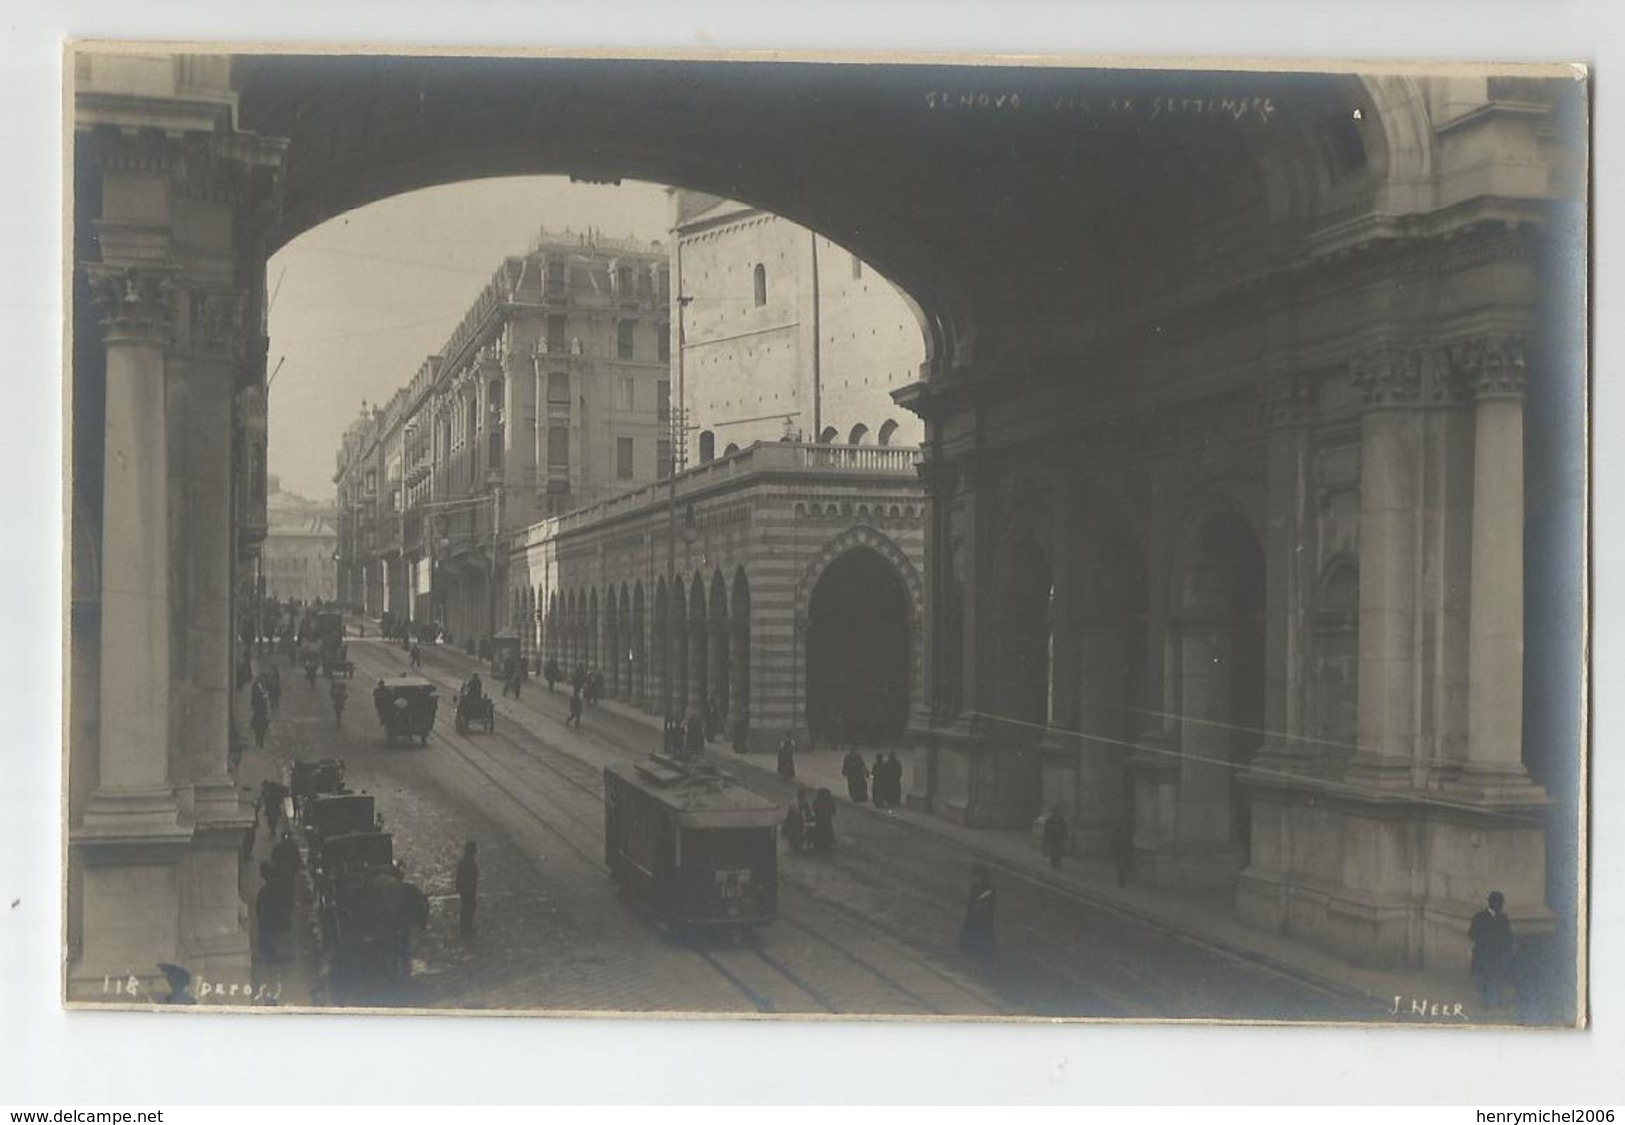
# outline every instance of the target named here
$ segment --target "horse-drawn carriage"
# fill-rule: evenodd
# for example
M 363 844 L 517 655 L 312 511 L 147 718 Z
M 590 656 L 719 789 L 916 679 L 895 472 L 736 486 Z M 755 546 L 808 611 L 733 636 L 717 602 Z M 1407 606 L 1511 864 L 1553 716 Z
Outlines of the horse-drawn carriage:
M 495 716 L 495 703 L 476 678 L 472 677 L 458 690 L 454 704 L 455 728 L 459 734 L 467 734 L 474 725 L 482 726 L 488 734 L 494 732 Z
M 342 614 L 334 609 L 316 613 L 314 624 L 314 636 L 319 648 L 319 655 L 322 673 L 330 677 L 341 675 L 348 679 L 354 676 L 354 664 L 347 658 L 347 646 L 345 642 L 345 628 Z
M 288 788 L 292 806 L 290 819 L 296 819 L 301 825 L 304 821 L 304 811 L 308 804 L 318 797 L 347 793 L 345 782 L 345 764 L 341 759 L 329 758 L 317 760 L 296 760 L 292 763 Z
M 428 900 L 419 888 L 407 882 L 394 858 L 392 836 L 386 832 L 369 830 L 337 835 L 325 840 L 313 871 L 323 936 L 333 957 L 332 970 L 340 983 L 351 986 L 397 979 L 409 972 L 410 929 L 425 927 L 428 920 Z
M 436 686 L 423 678 L 407 676 L 381 680 L 373 692 L 375 708 L 385 733 L 386 743 L 417 738 L 422 745 L 426 745 L 437 715 L 438 697 Z

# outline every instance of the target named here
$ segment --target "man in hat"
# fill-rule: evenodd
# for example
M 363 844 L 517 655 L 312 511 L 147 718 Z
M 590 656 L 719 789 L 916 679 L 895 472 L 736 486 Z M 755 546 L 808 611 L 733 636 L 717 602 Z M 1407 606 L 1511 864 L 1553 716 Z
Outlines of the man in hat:
M 1504 896 L 1498 890 L 1489 893 L 1487 908 L 1476 913 L 1470 922 L 1469 937 L 1472 944 L 1470 971 L 1478 984 L 1481 999 L 1488 1007 L 1499 1007 L 1503 999 L 1503 990 L 1513 974 L 1515 941 L 1509 918 L 1504 911 Z
M 193 976 L 186 968 L 164 961 L 157 966 L 164 975 L 170 988 L 170 994 L 161 1001 L 166 1004 L 192 1005 L 197 1002 L 190 992 L 190 984 Z

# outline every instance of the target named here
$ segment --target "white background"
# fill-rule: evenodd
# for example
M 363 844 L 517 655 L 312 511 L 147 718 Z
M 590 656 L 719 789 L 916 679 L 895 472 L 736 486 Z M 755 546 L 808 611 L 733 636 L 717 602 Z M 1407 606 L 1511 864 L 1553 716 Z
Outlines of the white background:
M 0 530 L 0 1085 L 0 1104 L 55 1106 L 260 1102 L 882 1101 L 1431 1103 L 1576 1105 L 1621 1101 L 1625 1088 L 1625 1009 L 1619 954 L 1625 919 L 1620 842 L 1625 799 L 1618 762 L 1618 600 L 1620 452 L 1617 306 L 1612 304 L 1620 180 L 1612 176 L 1622 46 L 1607 0 L 1423 0 L 1076 3 L 831 2 L 791 7 L 730 3 L 552 5 L 449 2 L 96 3 L 13 0 L 0 8 L 0 331 Z M 61 563 L 61 39 L 92 37 L 518 46 L 895 49 L 969 52 L 1585 61 L 1598 65 L 1595 140 L 1597 196 L 1594 367 L 1594 677 L 1593 1030 L 1588 1033 L 1045 1025 L 638 1023 L 634 1021 L 66 1014 L 58 1008 Z

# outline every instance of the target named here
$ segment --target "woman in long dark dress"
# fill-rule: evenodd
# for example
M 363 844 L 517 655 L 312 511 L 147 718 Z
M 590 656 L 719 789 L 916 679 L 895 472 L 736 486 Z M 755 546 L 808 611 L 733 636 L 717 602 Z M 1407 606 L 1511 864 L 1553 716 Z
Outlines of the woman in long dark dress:
M 985 867 L 977 867 L 974 873 L 959 938 L 960 948 L 969 956 L 978 960 L 989 960 L 997 953 L 996 920 L 997 892 L 991 885 L 990 874 Z

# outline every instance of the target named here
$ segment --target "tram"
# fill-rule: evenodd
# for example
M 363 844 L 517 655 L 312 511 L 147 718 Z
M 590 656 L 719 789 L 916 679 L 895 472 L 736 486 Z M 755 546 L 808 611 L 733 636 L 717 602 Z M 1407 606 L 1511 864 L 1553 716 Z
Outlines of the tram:
M 687 765 L 658 754 L 644 763 L 609 765 L 604 772 L 605 856 L 611 875 L 646 905 L 667 928 L 682 934 L 718 929 L 737 936 L 773 920 L 777 909 L 777 829 L 780 816 L 777 806 L 714 769 Z

